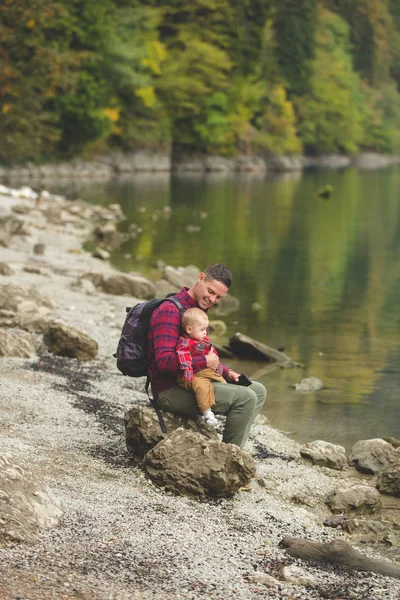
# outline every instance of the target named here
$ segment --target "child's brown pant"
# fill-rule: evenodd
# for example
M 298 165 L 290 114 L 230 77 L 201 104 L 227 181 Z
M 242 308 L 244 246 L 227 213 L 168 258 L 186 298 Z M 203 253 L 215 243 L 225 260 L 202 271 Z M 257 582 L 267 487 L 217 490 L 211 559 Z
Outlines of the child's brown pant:
M 215 405 L 215 399 L 214 390 L 210 381 L 214 381 L 222 383 L 227 383 L 223 377 L 211 368 L 206 368 L 194 374 L 194 379 L 191 381 L 185 381 L 182 377 L 178 377 L 177 382 L 179 385 L 186 389 L 194 392 L 199 409 L 203 413 L 210 408 Z

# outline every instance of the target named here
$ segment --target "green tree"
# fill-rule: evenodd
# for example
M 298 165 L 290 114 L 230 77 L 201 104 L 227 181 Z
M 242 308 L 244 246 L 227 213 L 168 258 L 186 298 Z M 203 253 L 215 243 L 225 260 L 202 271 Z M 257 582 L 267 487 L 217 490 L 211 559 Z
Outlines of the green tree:
M 275 4 L 274 25 L 276 36 L 276 49 L 277 59 L 282 75 L 285 80 L 290 95 L 304 95 L 309 91 L 310 81 L 312 70 L 311 66 L 315 51 L 315 34 L 317 22 L 317 0 L 304 0 L 300 2 L 296 0 L 276 0 Z
M 11 164 L 29 160 L 39 161 L 51 155 L 62 133 L 62 126 L 59 121 L 57 113 L 51 110 L 52 99 L 58 94 L 62 94 L 68 89 L 76 89 L 76 73 L 73 69 L 79 67 L 85 59 L 85 52 L 71 51 L 66 40 L 70 34 L 72 26 L 68 12 L 61 2 L 42 0 L 19 0 L 0 3 L 0 36 L 1 40 L 0 61 L 0 161 Z
M 363 136 L 363 127 L 365 115 L 359 77 L 353 70 L 350 53 L 349 28 L 342 18 L 326 10 L 320 9 L 316 42 L 316 56 L 312 66 L 311 89 L 308 95 L 296 99 L 296 108 L 298 116 L 298 131 L 307 153 L 341 152 L 352 153 L 357 151 Z
M 195 0 L 190 3 L 179 0 L 174 0 L 161 8 L 162 17 L 159 25 L 160 41 L 166 47 L 166 56 L 161 67 L 161 72 L 154 82 L 155 94 L 167 111 L 171 119 L 171 130 L 174 152 L 179 152 L 183 150 L 202 149 L 196 125 L 200 121 L 204 120 L 204 113 L 210 97 L 213 93 L 226 90 L 229 86 L 228 76 L 232 67 L 232 63 L 225 48 L 228 43 L 227 37 L 222 33 L 230 11 L 229 3 L 225 0 Z

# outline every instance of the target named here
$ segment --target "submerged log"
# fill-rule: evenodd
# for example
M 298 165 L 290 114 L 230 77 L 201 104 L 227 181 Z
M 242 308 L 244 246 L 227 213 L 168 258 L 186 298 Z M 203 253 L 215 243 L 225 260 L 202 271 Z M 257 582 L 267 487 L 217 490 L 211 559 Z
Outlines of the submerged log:
M 279 366 L 284 368 L 301 367 L 303 366 L 299 363 L 293 361 L 290 357 L 276 349 L 261 343 L 251 338 L 240 333 L 237 333 L 229 339 L 229 346 L 235 355 L 245 358 L 250 359 L 268 361 L 279 363 Z
M 377 573 L 381 575 L 400 578 L 400 564 L 389 562 L 382 559 L 376 559 L 368 557 L 358 551 L 345 541 L 337 539 L 327 543 L 322 543 L 291 537 L 284 537 L 278 545 L 284 548 L 291 556 L 305 560 L 324 562 L 339 565 L 346 568 Z

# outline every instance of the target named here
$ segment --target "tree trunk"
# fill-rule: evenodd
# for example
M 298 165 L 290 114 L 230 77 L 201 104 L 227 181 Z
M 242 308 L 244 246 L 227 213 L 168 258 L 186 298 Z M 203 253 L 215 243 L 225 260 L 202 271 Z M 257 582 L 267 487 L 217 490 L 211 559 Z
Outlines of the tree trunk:
M 292 537 L 284 537 L 278 545 L 284 548 L 291 556 L 305 560 L 319 561 L 341 565 L 346 568 L 355 569 L 374 572 L 386 576 L 395 577 L 400 578 L 400 565 L 379 559 L 370 558 L 358 551 L 349 544 L 343 540 L 336 540 L 326 543 L 319 543 Z

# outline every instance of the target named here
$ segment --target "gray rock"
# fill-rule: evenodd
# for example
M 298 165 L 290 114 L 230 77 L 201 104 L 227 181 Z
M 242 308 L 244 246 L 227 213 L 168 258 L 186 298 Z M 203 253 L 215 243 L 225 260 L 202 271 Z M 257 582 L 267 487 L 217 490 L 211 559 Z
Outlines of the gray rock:
M 349 464 L 361 472 L 368 473 L 377 473 L 393 465 L 399 464 L 400 460 L 400 456 L 392 445 L 380 438 L 374 439 L 362 440 L 353 445 L 349 455 Z
M 104 225 L 95 228 L 93 232 L 94 237 L 96 241 L 104 248 L 108 250 L 112 250 L 119 247 L 126 238 L 126 235 L 118 231 L 114 222 L 109 222 Z
M 94 295 L 98 292 L 96 292 L 96 288 L 94 284 L 90 279 L 85 278 L 81 278 L 71 283 L 71 288 L 84 293 L 87 295 Z
M 351 486 L 343 486 L 339 487 L 329 494 L 326 501 L 333 513 L 345 513 L 354 512 L 358 514 L 366 514 L 373 513 L 379 510 L 381 506 L 381 501 L 379 493 L 376 489 L 366 485 L 355 485 Z
M 177 293 L 181 290 L 177 286 L 172 284 L 165 279 L 161 279 L 155 282 L 155 297 L 160 298 L 162 298 L 171 293 Z
M 58 355 L 72 358 L 76 358 L 80 360 L 92 360 L 97 356 L 98 350 L 98 343 L 88 335 L 59 321 L 52 321 L 43 337 L 43 342 L 53 353 Z
M 325 155 L 312 157 L 303 157 L 302 162 L 304 167 L 310 167 L 327 168 L 334 169 L 348 167 L 351 163 L 351 158 L 346 156 L 333 154 L 329 154 Z
M 205 156 L 205 171 L 210 172 L 229 173 L 235 171 L 235 163 L 234 159 L 231 159 L 219 156 Z
M 279 172 L 284 172 L 301 171 L 303 167 L 303 162 L 300 157 L 284 156 L 276 156 L 267 160 L 267 168 L 272 171 Z
M 178 494 L 189 494 L 204 497 L 229 497 L 233 495 L 241 488 L 249 484 L 256 474 L 255 464 L 251 456 L 235 445 L 207 439 L 198 433 L 180 428 L 173 432 L 146 454 L 143 464 L 149 476 L 157 485 L 164 486 L 168 489 Z
M 314 392 L 319 390 L 323 388 L 323 381 L 315 377 L 304 378 L 301 382 L 294 384 L 295 390 L 305 394 Z
M 132 156 L 132 163 L 134 171 L 139 171 L 143 172 L 150 171 L 170 171 L 171 167 L 171 161 L 170 157 L 168 153 L 160 152 L 156 152 L 136 151 Z
M 42 295 L 33 287 L 27 290 L 18 285 L 12 284 L 4 284 L 0 286 L 0 309 L 9 310 L 16 312 L 18 311 L 20 303 L 25 300 L 33 301 L 36 305 L 50 308 L 54 308 L 55 306 L 52 300 L 47 297 Z
M 342 470 L 347 464 L 347 459 L 345 449 L 344 447 L 320 440 L 317 440 L 303 445 L 300 449 L 300 454 L 305 458 L 311 460 L 314 464 L 321 465 L 338 470 Z
M 256 583 L 265 585 L 269 587 L 276 587 L 281 585 L 281 581 L 264 572 L 257 571 L 247 576 L 247 581 L 252 583 Z
M 0 262 L 0 275 L 10 276 L 15 274 L 15 271 L 7 264 L 3 262 Z
M 36 255 L 44 255 L 45 253 L 45 248 L 46 248 L 45 244 L 41 243 L 38 243 L 33 246 L 33 253 Z
M 285 581 L 294 585 L 297 585 L 314 587 L 318 585 L 318 578 L 311 574 L 306 572 L 305 570 L 295 565 L 290 565 L 284 567 L 282 571 L 282 575 Z
M 184 284 L 184 280 L 182 270 L 174 268 L 171 266 L 166 266 L 164 270 L 164 276 L 167 281 L 171 284 L 178 290 L 182 288 Z
M 353 156 L 351 160 L 352 164 L 363 170 L 372 170 L 384 167 L 389 165 L 394 164 L 399 162 L 399 157 L 374 153 L 363 153 Z
M 400 497 L 400 463 L 380 472 L 378 476 L 377 483 L 377 489 L 381 492 L 398 497 Z
M 200 273 L 200 270 L 196 267 L 192 265 L 188 265 L 190 266 L 175 268 L 171 266 L 166 266 L 164 270 L 164 278 L 173 286 L 179 291 L 183 286 L 192 287 L 197 280 Z
M 98 258 L 102 260 L 108 260 L 110 257 L 110 253 L 106 250 L 102 248 L 98 247 L 93 251 L 92 255 L 93 257 Z
M 19 328 L 19 322 L 17 314 L 13 311 L 9 310 L 0 309 L 0 327 L 15 328 Z
M 41 484 L 37 475 L 23 469 L 7 457 L 0 455 L 0 542 L 24 542 L 33 541 L 41 529 L 55 526 L 59 521 L 62 515 L 62 511 L 59 503 L 50 490 Z
M 0 330 L 0 357 L 12 357 L 29 358 L 36 355 L 36 349 L 34 341 L 31 335 L 25 331 L 17 330 Z
M 12 236 L 18 234 L 22 234 L 24 231 L 24 223 L 13 214 L 0 214 L 0 246 L 7 247 L 9 246 Z
M 258 172 L 263 173 L 267 170 L 267 166 L 266 162 L 263 157 L 258 156 L 254 156 L 248 155 L 243 154 L 235 157 L 235 163 L 234 167 L 235 171 L 243 172 Z
M 400 528 L 393 523 L 384 520 L 380 521 L 376 520 L 362 518 L 358 518 L 346 519 L 342 526 L 342 529 L 360 541 L 367 542 L 367 541 L 384 542 L 394 545 L 399 545 L 400 541 Z
M 133 407 L 124 414 L 126 442 L 129 451 L 138 456 L 142 456 L 157 444 L 164 438 L 155 409 L 149 405 L 140 404 Z M 189 429 L 198 432 L 210 439 L 218 440 L 218 435 L 214 429 L 188 417 L 169 412 L 162 412 L 168 434 L 179 428 Z
M 119 273 L 113 274 L 104 277 L 101 283 L 101 286 L 104 291 L 110 294 L 117 295 L 128 295 L 143 299 L 150 299 L 155 297 L 155 287 L 154 283 L 142 276 Z
M 210 330 L 216 334 L 218 336 L 222 336 L 226 333 L 227 329 L 227 327 L 224 321 L 220 320 L 210 320 L 209 324 Z
M 174 156 L 172 164 L 172 170 L 179 173 L 184 172 L 205 172 L 206 166 L 206 155 L 194 155 L 186 155 Z
M 210 310 L 210 316 L 227 316 L 239 310 L 240 306 L 240 301 L 235 297 L 229 294 L 228 294 L 219 301 L 217 305 L 213 306 Z

